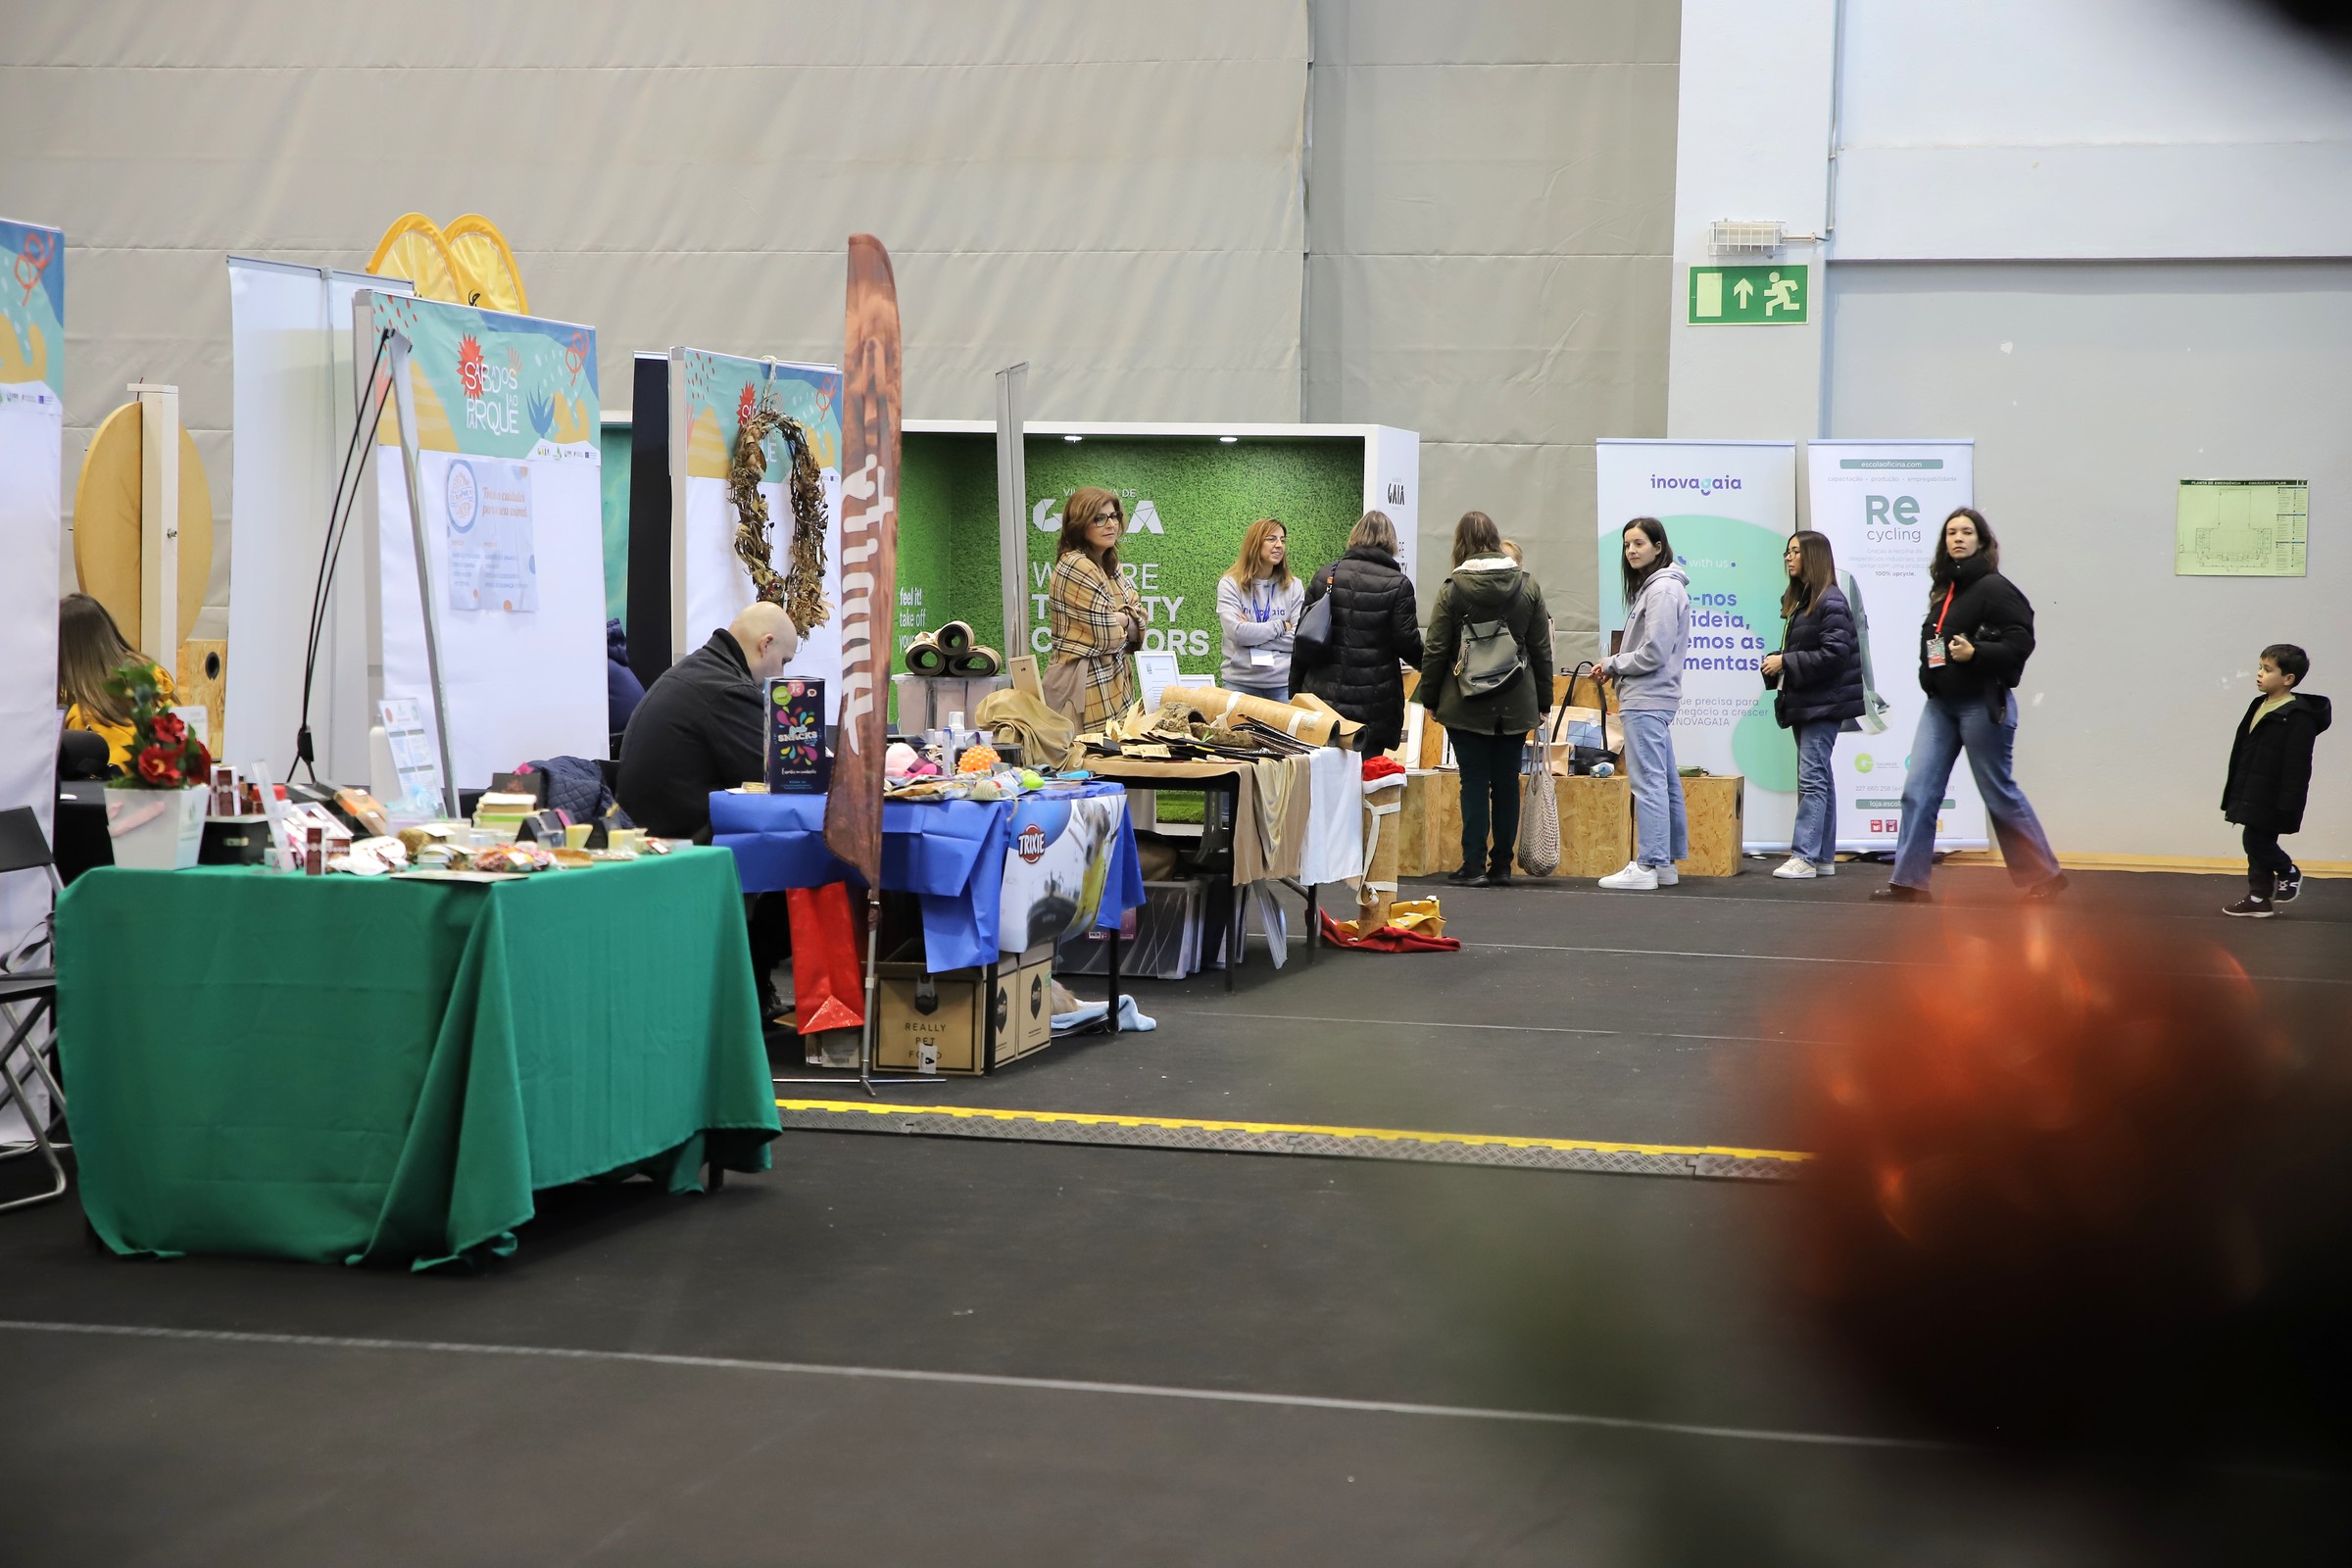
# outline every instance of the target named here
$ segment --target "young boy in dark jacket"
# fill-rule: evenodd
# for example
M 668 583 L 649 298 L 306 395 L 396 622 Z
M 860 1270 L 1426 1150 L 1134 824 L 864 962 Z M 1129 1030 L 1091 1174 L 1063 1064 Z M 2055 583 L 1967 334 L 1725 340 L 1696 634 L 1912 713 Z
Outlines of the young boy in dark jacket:
M 2248 861 L 2249 895 L 2223 911 L 2233 916 L 2261 918 L 2273 916 L 2278 904 L 2291 903 L 2299 895 L 2302 873 L 2278 843 L 2279 836 L 2299 831 L 2309 789 L 2316 737 L 2332 722 L 2329 700 L 2298 690 L 2309 669 L 2309 658 L 2301 647 L 2279 643 L 2262 651 L 2256 676 L 2259 694 L 2234 731 L 2223 802 L 2225 820 L 2240 825 Z

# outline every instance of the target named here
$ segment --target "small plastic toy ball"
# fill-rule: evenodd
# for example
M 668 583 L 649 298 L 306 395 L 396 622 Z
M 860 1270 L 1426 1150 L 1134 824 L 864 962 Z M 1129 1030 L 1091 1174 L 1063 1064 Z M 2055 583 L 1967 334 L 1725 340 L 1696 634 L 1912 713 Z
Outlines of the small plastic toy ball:
M 1036 770 L 1024 768 L 1019 774 L 1024 789 L 1035 790 L 1044 789 L 1046 782 L 1043 774 Z
M 993 748 L 986 746 L 974 746 L 964 751 L 957 760 L 957 769 L 958 773 L 990 773 L 999 765 L 1001 759 Z

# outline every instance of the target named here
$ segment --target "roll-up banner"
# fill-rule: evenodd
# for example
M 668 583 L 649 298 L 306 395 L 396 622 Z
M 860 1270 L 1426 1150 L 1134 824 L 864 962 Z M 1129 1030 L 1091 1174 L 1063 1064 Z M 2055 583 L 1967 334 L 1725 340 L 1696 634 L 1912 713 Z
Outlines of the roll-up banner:
M 1794 523 L 1794 444 L 1790 442 L 1603 440 L 1596 442 L 1599 599 L 1602 635 L 1624 629 L 1627 608 L 1622 596 L 1622 530 L 1633 516 L 1653 516 L 1663 524 L 1676 560 L 1690 576 L 1690 630 L 1673 737 L 1677 762 L 1748 779 L 1743 829 L 1750 847 L 1789 844 L 1793 825 L 1795 755 L 1788 733 L 1780 729 L 1761 682 L 1760 662 L 1780 637 L 1779 601 L 1787 580 L 1781 558 Z
M 32 807 L 45 837 L 52 835 L 58 741 L 57 658 L 64 363 L 64 244 L 60 229 L 0 220 L 0 808 Z M 24 871 L 0 876 L 0 954 L 6 954 L 51 909 L 51 888 L 44 872 Z M 26 1135 L 14 1105 L 0 1112 L 0 1138 L 14 1141 Z
M 739 515 L 729 488 L 729 471 L 742 423 L 759 406 L 777 408 L 801 426 L 819 473 L 824 507 L 825 548 L 822 598 L 834 614 L 803 634 L 787 673 L 824 681 L 827 724 L 836 720 L 843 681 L 840 615 L 841 372 L 833 366 L 782 363 L 678 348 L 670 351 L 668 378 L 673 529 L 670 571 L 672 662 L 699 647 L 759 596 L 738 550 Z M 768 507 L 768 564 L 780 575 L 792 571 L 796 520 L 789 490 L 790 458 L 784 434 L 772 430 L 762 448 L 767 461 L 759 488 Z
M 424 519 L 455 783 L 472 789 L 524 761 L 561 756 L 603 758 L 608 748 L 598 382 L 594 331 L 583 326 L 365 291 L 355 297 L 355 346 L 365 367 L 384 327 L 408 336 Z M 371 526 L 377 543 L 381 681 L 375 700 L 415 699 L 429 730 L 435 722 L 405 473 L 391 410 L 379 427 Z
M 1910 747 L 1926 700 L 1917 680 L 1919 627 L 1930 590 L 1929 567 L 1942 521 L 1954 509 L 1973 504 L 1973 442 L 1966 440 L 1814 441 L 1807 447 L 1811 526 L 1831 539 L 1840 586 L 1853 611 L 1862 641 L 1867 710 L 1857 730 L 1839 735 L 1836 750 L 1838 848 L 1850 851 L 1887 851 L 1895 845 Z M 1954 769 L 1938 817 L 1936 843 L 1944 849 L 1984 848 L 1988 841 L 1985 811 L 1966 763 Z

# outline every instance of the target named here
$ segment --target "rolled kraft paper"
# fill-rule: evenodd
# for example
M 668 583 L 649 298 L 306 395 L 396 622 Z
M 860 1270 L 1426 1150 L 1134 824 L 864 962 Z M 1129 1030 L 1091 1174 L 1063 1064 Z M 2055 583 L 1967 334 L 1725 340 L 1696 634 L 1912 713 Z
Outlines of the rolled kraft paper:
M 910 673 L 927 676 L 938 676 L 948 673 L 949 658 L 935 643 L 924 639 L 919 639 L 909 644 L 904 656 L 904 662 Z
M 1330 713 L 1217 688 L 1187 688 L 1170 686 L 1163 691 L 1162 704 L 1171 699 L 1186 704 L 1212 721 L 1226 722 L 1238 717 L 1252 718 L 1311 745 L 1347 745 L 1360 727 Z
M 945 624 L 932 634 L 932 639 L 943 652 L 952 656 L 971 652 L 974 646 L 972 631 L 968 624 L 956 619 Z
M 997 651 L 983 646 L 952 656 L 949 661 L 951 671 L 954 675 L 970 678 L 991 678 L 1003 672 L 1003 659 Z

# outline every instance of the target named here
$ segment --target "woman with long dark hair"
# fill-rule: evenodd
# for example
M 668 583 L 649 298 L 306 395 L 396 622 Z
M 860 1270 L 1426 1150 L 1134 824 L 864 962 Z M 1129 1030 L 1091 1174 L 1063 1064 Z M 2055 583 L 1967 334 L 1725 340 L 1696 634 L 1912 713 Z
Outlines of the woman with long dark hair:
M 1462 859 L 1449 880 L 1464 886 L 1508 885 L 1518 833 L 1522 762 L 1526 737 L 1551 706 L 1553 664 L 1547 615 L 1539 584 L 1502 552 L 1499 531 L 1487 514 L 1464 513 L 1454 532 L 1452 571 L 1440 591 L 1424 642 L 1421 679 L 1415 695 L 1447 729 L 1461 781 Z M 1502 652 L 1505 637 L 1518 662 L 1506 678 L 1490 685 L 1470 644 Z
M 2012 776 L 2012 756 L 2019 710 L 2013 693 L 2034 645 L 2033 607 L 2000 571 L 1998 543 L 1982 514 L 1963 506 L 1946 516 L 1931 565 L 1931 592 L 1921 630 L 1920 682 L 1928 697 L 1912 745 L 1903 796 L 1894 869 L 1888 886 L 1873 891 L 1876 901 L 1926 902 L 1933 869 L 1936 822 L 1952 768 L 1964 749 L 2011 878 L 2033 899 L 2048 900 L 2068 886 L 2037 817 Z
M 1781 649 L 1766 656 L 1760 664 L 1765 686 L 1776 691 L 1775 711 L 1780 725 L 1793 731 L 1798 753 L 1798 799 L 1790 858 L 1773 873 L 1784 880 L 1834 875 L 1837 829 L 1833 755 L 1837 735 L 1859 719 L 1866 708 L 1858 633 L 1847 602 L 1837 582 L 1832 541 L 1817 530 L 1800 530 L 1789 537 L 1783 559 L 1788 581 L 1780 605 L 1786 625 Z
M 64 728 L 94 732 L 108 741 L 110 761 L 118 769 L 128 767 L 133 727 L 129 704 L 108 694 L 105 683 L 125 662 L 144 658 L 123 636 L 104 604 L 86 594 L 73 593 L 60 600 L 58 673 L 60 706 L 65 709 Z M 159 698 L 168 705 L 175 695 L 169 672 L 149 660 L 154 668 Z
M 1223 655 L 1219 686 L 1277 702 L 1290 700 L 1294 642 L 1305 588 L 1289 568 L 1286 528 L 1277 518 L 1263 517 L 1252 522 L 1244 537 L 1235 564 L 1220 576 L 1215 596 L 1222 632 Z
M 1657 518 L 1636 517 L 1621 532 L 1622 589 L 1629 611 L 1618 652 L 1597 662 L 1599 678 L 1616 683 L 1635 802 L 1637 856 L 1624 869 L 1599 879 L 1600 887 L 1623 891 L 1648 891 L 1680 881 L 1675 862 L 1689 857 L 1687 810 L 1672 745 L 1671 726 L 1678 708 L 1690 618 L 1687 572 L 1675 561 L 1665 528 Z
M 1394 522 L 1384 512 L 1366 511 L 1350 531 L 1345 556 L 1314 574 L 1302 605 L 1309 607 L 1328 595 L 1331 603 L 1328 640 L 1320 644 L 1300 643 L 1294 650 L 1293 688 L 1318 697 L 1347 718 L 1364 726 L 1357 743 L 1364 756 L 1378 756 L 1400 744 L 1404 721 L 1403 666 L 1420 664 L 1425 648 L 1412 581 L 1400 567 L 1400 542 Z
M 1078 692 L 1068 713 L 1087 732 L 1124 714 L 1140 698 L 1132 653 L 1140 646 L 1147 615 L 1140 597 L 1122 576 L 1117 549 L 1126 521 L 1122 503 L 1110 490 L 1082 486 L 1065 503 L 1055 564 L 1049 582 L 1050 672 L 1055 665 L 1078 664 Z M 1048 679 L 1049 693 L 1058 683 Z

